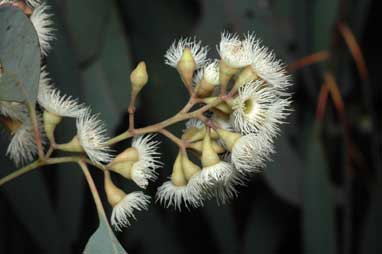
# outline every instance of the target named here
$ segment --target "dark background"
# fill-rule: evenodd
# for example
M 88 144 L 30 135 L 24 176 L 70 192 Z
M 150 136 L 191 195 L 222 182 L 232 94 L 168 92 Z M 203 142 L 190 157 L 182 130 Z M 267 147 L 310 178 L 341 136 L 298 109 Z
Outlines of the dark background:
M 56 84 L 61 90 L 88 103 L 106 122 L 111 136 L 121 132 L 127 128 L 126 110 L 129 98 L 129 73 L 139 60 L 146 60 L 150 80 L 143 92 L 138 105 L 137 125 L 142 126 L 156 122 L 171 116 L 186 102 L 187 94 L 174 70 L 163 63 L 163 55 L 174 39 L 184 36 L 196 36 L 210 47 L 211 56 L 217 56 L 215 48 L 222 31 L 241 32 L 254 32 L 288 64 L 294 63 L 303 57 L 318 52 L 330 53 L 330 58 L 315 64 L 290 69 L 295 83 L 291 88 L 294 110 L 277 141 L 277 153 L 262 174 L 255 176 L 246 187 L 240 187 L 240 196 L 227 205 L 218 207 L 212 200 L 203 208 L 179 212 L 152 203 L 149 211 L 138 213 L 138 220 L 117 237 L 129 253 L 241 253 L 245 254 L 254 253 L 382 253 L 381 242 L 378 238 L 382 221 L 381 188 L 382 167 L 381 154 L 380 61 L 381 57 L 379 12 L 381 3 L 377 0 L 221 0 L 192 0 L 187 1 L 165 0 L 49 0 L 54 16 L 57 38 L 53 44 L 54 48 L 45 60 Z M 75 164 L 57 167 L 47 167 L 19 178 L 0 189 L 0 253 L 81 253 L 89 237 L 97 227 L 98 219 L 92 199 L 80 170 Z M 320 120 L 315 119 L 321 86 L 325 84 L 324 73 L 331 73 L 335 79 L 344 103 L 344 111 L 339 111 L 329 94 L 326 104 L 325 116 Z M 340 23 L 349 27 L 357 39 L 365 59 L 368 75 L 359 72 L 360 56 L 354 59 L 339 27 Z M 166 166 L 160 171 L 160 180 L 151 184 L 146 192 L 154 197 L 156 189 L 170 173 L 176 147 L 164 140 L 161 149 Z M 66 121 L 58 128 L 57 140 L 64 142 L 74 134 L 74 122 Z M 15 166 L 5 158 L 1 159 L 0 177 L 14 170 Z M 116 181 L 127 191 L 136 189 L 133 183 L 116 177 Z M 102 175 L 95 168 L 92 172 L 102 191 Z M 3 153 L 8 141 L 3 137 L 0 149 Z M 119 145 L 116 149 L 123 149 L 128 143 Z M 173 128 L 174 132 L 182 129 L 180 125 Z

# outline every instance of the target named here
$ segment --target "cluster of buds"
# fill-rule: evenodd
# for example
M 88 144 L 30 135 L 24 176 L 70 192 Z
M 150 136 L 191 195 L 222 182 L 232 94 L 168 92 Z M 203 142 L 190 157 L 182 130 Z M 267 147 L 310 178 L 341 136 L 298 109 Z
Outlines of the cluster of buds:
M 120 230 L 130 223 L 129 218 L 134 217 L 134 210 L 147 209 L 150 198 L 140 191 L 127 194 L 113 183 L 110 173 L 116 173 L 133 182 L 140 188 L 145 189 L 151 181 L 156 180 L 158 174 L 157 169 L 161 167 L 159 147 L 160 142 L 155 140 L 155 133 L 160 133 L 168 137 L 180 147 L 174 163 L 170 179 L 157 189 L 156 200 L 168 207 L 172 206 L 177 209 L 202 206 L 205 201 L 214 198 L 220 203 L 225 203 L 237 195 L 237 186 L 245 184 L 255 172 L 260 172 L 274 150 L 273 142 L 279 132 L 279 128 L 289 113 L 290 97 L 287 89 L 290 84 L 290 80 L 281 61 L 277 60 L 274 54 L 260 43 L 253 34 L 248 34 L 241 38 L 236 34 L 223 33 L 218 47 L 219 59 L 207 59 L 208 51 L 201 42 L 190 38 L 182 39 L 174 42 L 165 54 L 165 63 L 176 69 L 183 83 L 190 95 L 190 100 L 184 109 L 169 120 L 158 124 L 139 129 L 134 128 L 135 101 L 141 90 L 148 82 L 148 75 L 145 62 L 140 62 L 130 75 L 131 97 L 129 108 L 129 119 L 130 125 L 126 132 L 110 140 L 106 135 L 106 129 L 98 114 L 93 114 L 90 108 L 69 96 L 62 94 L 53 84 L 45 67 L 41 67 L 38 102 L 42 109 L 42 115 L 39 120 L 44 129 L 44 137 L 50 144 L 50 148 L 69 152 L 82 154 L 88 163 L 103 170 L 105 179 L 104 186 L 108 201 L 113 208 L 111 222 L 115 229 Z M 37 150 L 30 118 L 24 105 L 11 102 L 0 102 L 0 122 L 10 130 L 13 137 L 8 149 L 10 155 L 18 164 L 34 159 Z M 53 31 L 47 6 L 37 1 L 27 1 L 27 7 L 31 9 L 30 17 L 39 37 L 42 55 L 46 55 L 49 49 Z M 69 142 L 58 144 L 55 139 L 55 130 L 65 116 L 76 120 L 76 133 Z M 115 156 L 110 145 L 133 136 L 130 147 Z M 165 130 L 168 125 L 187 120 L 182 136 L 179 138 Z M 20 2 L 7 0 L 0 3 L 10 2 L 14 4 Z M 200 108 L 190 112 L 196 105 Z

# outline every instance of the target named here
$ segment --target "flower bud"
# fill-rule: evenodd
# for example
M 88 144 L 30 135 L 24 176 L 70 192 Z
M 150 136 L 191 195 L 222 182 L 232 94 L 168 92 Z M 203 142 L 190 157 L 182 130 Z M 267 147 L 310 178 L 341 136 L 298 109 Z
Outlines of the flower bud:
M 123 200 L 126 195 L 126 193 L 122 190 L 116 186 L 114 184 L 112 181 L 110 176 L 110 172 L 106 171 L 105 170 L 104 182 L 104 186 L 107 198 L 108 201 L 111 206 L 114 207 L 122 200 Z
M 200 83 L 196 86 L 196 93 L 199 98 L 204 98 L 210 96 L 214 90 L 216 86 L 210 83 L 204 79 L 202 79 Z
M 223 113 L 228 114 L 232 113 L 232 109 L 229 105 L 224 102 L 221 102 L 221 103 L 214 107 L 215 108 L 222 112 Z M 210 98 L 205 98 L 203 101 L 207 104 L 211 103 L 216 100 L 216 97 L 208 97 Z
M 233 151 L 232 150 L 236 142 L 241 136 L 241 134 L 232 132 L 222 129 L 217 129 L 216 131 L 219 135 L 221 139 L 222 139 L 226 146 L 229 151 Z
M 184 174 L 182 166 L 182 155 L 179 151 L 179 153 L 175 161 L 173 166 L 173 170 L 171 176 L 171 182 L 176 186 L 183 186 L 187 185 L 187 181 Z
M 190 148 L 200 153 L 202 153 L 203 149 L 203 141 L 199 141 L 194 143 L 193 143 L 189 145 L 189 149 Z M 214 151 L 219 154 L 224 152 L 226 150 L 215 141 L 211 141 L 211 144 Z M 211 132 L 211 139 L 212 137 L 212 130 Z M 217 133 L 216 135 L 218 135 Z
M 56 148 L 63 151 L 74 152 L 84 152 L 84 150 L 77 135 L 73 137 L 73 139 L 69 142 L 65 144 L 60 144 L 56 146 Z
M 233 76 L 235 74 L 239 71 L 239 68 L 234 67 L 229 65 L 222 60 L 220 62 L 219 78 L 222 88 L 226 89 L 225 88 L 227 87 L 230 80 Z
M 220 162 L 220 159 L 218 155 L 214 150 L 212 146 L 209 132 L 208 130 L 203 141 L 203 147 L 201 159 L 202 164 L 203 168 L 209 167 L 215 165 Z
M 197 66 L 193 56 L 190 48 L 185 48 L 183 51 L 182 55 L 176 67 L 184 83 L 187 87 L 191 87 L 192 86 L 192 82 L 194 71 L 195 71 Z
M 133 161 L 122 161 L 124 162 L 120 162 L 112 164 L 109 166 L 107 166 L 108 169 L 121 175 L 125 178 L 128 179 L 132 180 L 132 168 L 135 162 Z
M 195 175 L 197 173 L 201 171 L 201 168 L 195 164 L 191 161 L 189 159 L 186 153 L 185 152 L 182 156 L 182 164 L 184 175 L 187 181 L 191 179 L 191 177 Z
M 251 81 L 254 81 L 258 79 L 259 78 L 258 76 L 251 66 L 247 66 L 241 71 L 236 80 L 234 86 L 235 91 L 245 84 Z
M 189 127 L 191 128 L 186 129 L 185 133 L 182 135 L 182 139 L 187 141 L 190 142 L 195 142 L 203 139 L 206 131 L 205 128 L 206 127 L 199 128 L 193 127 Z
M 53 143 L 55 142 L 54 133 L 56 126 L 61 122 L 62 118 L 62 117 L 56 114 L 52 113 L 48 111 L 44 111 L 43 116 L 44 124 L 44 128 L 47 136 L 50 142 Z
M 106 166 L 107 168 L 108 169 L 117 173 L 128 179 L 132 179 L 132 173 L 131 171 L 134 164 L 136 162 L 139 160 L 139 154 L 138 152 L 135 148 L 131 147 L 129 148 L 128 148 L 118 155 Z
M 134 162 L 139 160 L 139 154 L 137 150 L 138 149 L 132 148 L 134 147 L 130 147 L 126 149 L 121 153 L 114 158 L 110 164 L 114 164 L 127 161 L 131 161 Z
M 132 93 L 136 96 L 147 83 L 148 81 L 148 76 L 145 62 L 143 61 L 141 61 L 137 66 L 131 73 L 130 75 L 130 79 L 132 87 Z

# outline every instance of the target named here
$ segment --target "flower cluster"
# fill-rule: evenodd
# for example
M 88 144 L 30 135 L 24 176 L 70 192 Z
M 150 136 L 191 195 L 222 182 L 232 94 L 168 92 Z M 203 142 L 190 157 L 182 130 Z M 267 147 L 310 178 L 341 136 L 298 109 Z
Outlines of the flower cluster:
M 180 210 L 183 203 L 186 208 L 202 206 L 204 201 L 215 197 L 218 203 L 225 203 L 237 195 L 236 186 L 245 184 L 253 173 L 260 172 L 274 151 L 273 139 L 279 134 L 279 128 L 289 113 L 290 98 L 287 89 L 290 84 L 290 80 L 281 61 L 276 59 L 275 55 L 268 49 L 252 34 L 246 34 L 242 40 L 237 34 L 224 33 L 217 48 L 221 59 L 202 59 L 198 56 L 198 63 L 205 63 L 194 68 L 193 78 L 194 96 L 201 99 L 206 105 L 211 105 L 209 114 L 205 114 L 200 120 L 193 119 L 187 122 L 182 139 L 187 148 L 180 151 L 174 164 L 171 179 L 158 188 L 157 200 L 167 207 L 172 206 Z M 191 52 L 200 52 L 200 42 L 191 42 L 190 38 L 187 45 L 181 42 L 172 44 L 179 47 L 172 46 L 165 55 L 166 63 L 174 67 L 178 66 L 185 51 L 189 46 Z M 188 159 L 191 151 L 197 160 Z M 169 64 L 169 55 L 173 56 Z M 178 48 L 183 46 L 183 51 Z M 198 47 L 193 49 L 194 44 Z M 212 104 L 217 101 L 216 105 Z
M 220 203 L 225 203 L 238 195 L 237 186 L 245 184 L 255 172 L 260 172 L 274 151 L 273 141 L 280 131 L 280 126 L 289 114 L 290 96 L 287 90 L 290 80 L 281 61 L 276 59 L 275 54 L 262 45 L 253 34 L 247 34 L 242 38 L 237 34 L 223 33 L 218 48 L 219 59 L 207 59 L 208 50 L 201 42 L 191 38 L 185 38 L 174 42 L 164 56 L 166 64 L 176 69 L 182 81 L 190 94 L 190 101 L 180 112 L 171 118 L 160 123 L 138 129 L 134 128 L 135 99 L 148 81 L 148 76 L 145 62 L 140 62 L 130 75 L 131 87 L 131 98 L 129 108 L 129 128 L 123 133 L 111 139 L 107 135 L 106 126 L 91 109 L 74 98 L 63 94 L 57 89 L 50 78 L 46 67 L 42 67 L 37 100 L 40 110 L 37 116 L 37 126 L 33 126 L 30 110 L 22 103 L 0 101 L 0 123 L 8 129 L 12 136 L 7 153 L 18 164 L 33 160 L 39 148 L 36 142 L 36 132 L 41 134 L 43 144 L 49 142 L 49 151 L 42 160 L 48 158 L 55 149 L 80 154 L 79 160 L 102 170 L 104 174 L 104 188 L 109 203 L 113 208 L 111 216 L 111 223 L 117 231 L 130 224 L 130 219 L 135 217 L 133 211 L 147 209 L 150 199 L 141 190 L 127 194 L 113 183 L 111 173 L 115 173 L 131 181 L 140 188 L 146 189 L 150 181 L 156 180 L 159 168 L 163 166 L 160 160 L 159 144 L 154 133 L 162 134 L 179 146 L 179 151 L 173 165 L 170 179 L 157 189 L 156 199 L 166 207 L 172 206 L 177 209 L 199 207 L 207 200 L 214 198 Z M 24 2 L 31 11 L 29 17 L 34 26 L 39 39 L 42 57 L 47 55 L 54 38 L 51 17 L 48 6 L 40 1 L 29 0 Z M 64 117 L 76 120 L 76 131 L 71 140 L 65 143 L 59 143 L 55 138 L 55 130 Z M 179 138 L 166 129 L 169 125 L 187 120 L 182 136 Z M 131 145 L 115 156 L 110 146 L 127 138 L 132 138 Z M 7 3 L 14 4 L 18 1 L 2 0 L 0 5 Z

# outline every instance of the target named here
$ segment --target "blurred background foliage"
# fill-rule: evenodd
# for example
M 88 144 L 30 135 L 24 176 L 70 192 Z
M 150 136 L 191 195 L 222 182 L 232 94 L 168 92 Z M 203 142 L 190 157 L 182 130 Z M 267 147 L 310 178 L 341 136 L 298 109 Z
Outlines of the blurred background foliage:
M 210 46 L 211 53 L 216 55 L 214 45 L 218 43 L 221 31 L 241 32 L 254 32 L 286 62 L 293 77 L 294 111 L 277 142 L 277 153 L 263 174 L 259 174 L 245 187 L 240 187 L 240 195 L 228 205 L 218 207 L 215 202 L 210 202 L 203 208 L 179 212 L 152 203 L 150 211 L 138 213 L 138 221 L 117 236 L 128 253 L 243 253 L 327 253 L 382 253 L 382 241 L 378 241 L 382 221 L 381 184 L 382 171 L 381 152 L 381 110 L 379 96 L 382 92 L 378 84 L 381 49 L 378 34 L 378 12 L 381 2 L 376 0 L 189 0 L 185 1 L 173 0 L 48 0 L 53 12 L 57 38 L 54 42 L 54 48 L 45 61 L 57 86 L 64 92 L 80 98 L 93 107 L 107 124 L 111 136 L 127 128 L 126 113 L 129 95 L 129 72 L 141 59 L 147 62 L 150 79 L 149 84 L 143 91 L 138 106 L 137 125 L 142 126 L 153 123 L 170 116 L 186 102 L 187 94 L 174 70 L 163 64 L 163 55 L 174 39 L 184 36 L 196 36 Z M 97 213 L 81 172 L 75 165 L 44 168 L 19 178 L 0 189 L 0 253 L 81 253 L 88 239 L 98 226 Z M 161 170 L 159 181 L 150 185 L 147 192 L 154 197 L 156 189 L 169 175 L 176 147 L 163 140 L 162 151 L 166 166 Z M 57 133 L 58 141 L 68 140 L 74 133 L 73 124 L 70 120 L 61 124 Z M 1 158 L 0 177 L 16 169 L 7 158 Z M 115 177 L 126 190 L 135 189 L 134 184 Z M 102 176 L 94 169 L 94 178 L 102 188 Z M 2 138 L 0 151 L 3 155 L 8 141 Z M 174 126 L 173 131 L 180 131 L 180 126 Z M 116 149 L 122 149 L 127 144 L 121 144 Z

